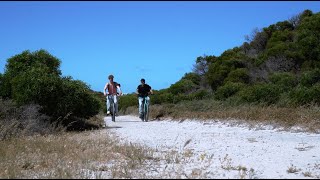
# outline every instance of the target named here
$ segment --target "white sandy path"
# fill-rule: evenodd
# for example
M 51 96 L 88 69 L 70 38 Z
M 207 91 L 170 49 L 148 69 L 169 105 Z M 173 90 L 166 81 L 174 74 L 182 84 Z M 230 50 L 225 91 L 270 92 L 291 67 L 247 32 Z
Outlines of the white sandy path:
M 310 174 L 312 178 L 320 178 L 320 134 L 301 133 L 297 133 L 282 131 L 278 131 L 270 128 L 266 128 L 261 130 L 254 130 L 242 125 L 237 126 L 213 120 L 197 121 L 186 120 L 182 122 L 166 120 L 158 121 L 142 122 L 138 117 L 132 116 L 120 116 L 116 118 L 116 122 L 112 122 L 110 117 L 104 117 L 109 131 L 113 133 L 124 141 L 141 144 L 162 151 L 177 150 L 180 154 L 192 150 L 194 156 L 188 160 L 180 162 L 179 169 L 188 177 L 196 169 L 202 170 L 202 175 L 205 174 L 207 178 L 293 178 L 311 178 L 309 177 L 305 177 L 304 173 Z M 246 175 L 241 176 L 239 171 L 235 170 L 238 166 L 247 168 Z M 291 167 L 300 170 L 295 173 L 288 173 L 287 170 Z M 250 168 L 254 169 L 254 173 L 248 173 Z M 189 140 L 192 141 L 184 147 L 185 143 Z

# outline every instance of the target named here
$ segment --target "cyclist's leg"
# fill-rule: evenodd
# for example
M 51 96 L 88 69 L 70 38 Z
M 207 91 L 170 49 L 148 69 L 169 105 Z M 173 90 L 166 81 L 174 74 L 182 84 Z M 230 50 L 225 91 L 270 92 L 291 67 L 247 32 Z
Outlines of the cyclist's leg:
M 150 100 L 149 96 L 147 96 L 145 102 L 146 103 L 145 107 L 146 105 L 145 109 L 146 107 L 145 112 L 146 110 L 145 115 L 146 116 L 145 119 L 147 121 L 148 121 L 149 111 L 149 106 Z
M 143 99 L 144 98 L 140 97 L 138 98 L 139 104 L 139 118 L 142 118 L 143 114 L 143 101 L 142 103 Z
M 110 112 L 110 98 L 109 100 L 110 96 L 108 94 L 106 98 L 107 98 L 107 104 L 106 102 L 107 108 L 107 114 L 111 113 Z
M 150 103 L 150 97 L 148 95 L 146 98 L 147 105 L 151 104 Z

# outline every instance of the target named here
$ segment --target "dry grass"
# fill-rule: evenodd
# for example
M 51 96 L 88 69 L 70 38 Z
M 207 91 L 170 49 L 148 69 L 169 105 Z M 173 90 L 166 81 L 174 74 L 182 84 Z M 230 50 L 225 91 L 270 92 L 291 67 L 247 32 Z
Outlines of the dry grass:
M 148 178 L 177 177 L 181 176 L 181 171 L 174 168 L 178 164 L 185 158 L 183 154 L 168 152 L 163 152 L 154 154 L 154 150 L 130 143 L 122 143 L 116 138 L 109 134 L 107 130 L 101 130 L 77 132 L 65 132 L 65 128 L 54 128 L 49 124 L 41 124 L 42 119 L 46 121 L 48 118 L 38 113 L 38 107 L 33 105 L 17 108 L 12 102 L 6 101 L 1 101 L 0 122 L 0 178 L 34 178 L 38 179 L 43 178 L 82 178 Z M 103 118 L 105 114 L 101 113 L 85 121 L 93 126 L 100 128 L 104 126 Z M 163 170 L 162 165 L 168 163 L 174 166 Z
M 275 127 L 281 127 L 285 130 L 288 130 L 298 126 L 303 131 L 316 132 L 320 132 L 320 107 L 316 106 L 291 108 L 287 107 L 265 106 L 250 105 L 234 106 L 211 100 L 200 100 L 202 101 L 190 102 L 182 102 L 178 104 L 152 105 L 150 108 L 150 119 L 157 120 L 164 118 L 172 118 L 180 121 L 184 119 L 199 119 L 203 120 L 212 119 L 235 120 L 243 121 L 253 127 L 259 125 L 271 125 Z M 137 115 L 137 107 L 128 107 L 126 113 L 128 114 Z
M 173 151 L 158 151 L 135 144 L 129 143 L 122 143 L 106 130 L 97 130 L 95 131 L 78 132 L 41 136 L 30 136 L 23 138 L 15 138 L 8 140 L 0 141 L 0 178 L 32 178 L 36 179 L 45 178 L 64 178 L 68 179 L 75 178 L 83 179 L 88 178 L 128 178 L 183 178 L 187 177 L 192 178 L 207 178 L 203 169 L 194 168 L 191 173 L 187 173 L 183 166 L 193 161 L 194 153 L 187 149 L 183 152 Z M 204 154 L 200 156 L 202 164 L 208 163 L 207 168 L 211 165 L 212 156 L 208 156 Z
M 31 104 L 18 107 L 12 101 L 8 100 L 2 100 L 0 97 L 0 140 L 7 139 L 14 137 L 26 136 L 38 134 L 51 134 L 57 131 L 58 129 L 53 127 L 53 125 L 49 123 L 49 117 L 39 113 L 40 106 Z
M 4 100 L 0 98 L 0 140 L 27 136 L 38 135 L 45 135 L 52 134 L 63 131 L 72 130 L 76 131 L 98 129 L 103 127 L 104 123 L 103 118 L 104 114 L 101 112 L 97 115 L 88 119 L 73 117 L 70 124 L 65 126 L 61 123 L 65 118 L 59 118 L 55 121 L 50 117 L 40 113 L 41 106 L 35 104 L 31 104 L 25 105 L 19 107 L 11 100 Z
M 313 177 L 312 173 L 308 171 L 306 172 L 301 173 L 306 177 Z
M 291 167 L 288 167 L 287 172 L 290 173 L 296 173 L 302 170 L 293 165 L 289 166 Z
M 103 174 L 110 178 L 131 178 L 131 171 L 138 168 L 147 160 L 152 158 L 152 151 L 145 148 L 141 148 L 132 144 L 122 145 L 118 145 L 117 141 L 102 131 L 95 131 L 97 132 L 65 133 L 59 135 L 37 136 L 32 136 L 25 138 L 17 139 L 17 138 L 4 141 L 0 141 L 0 178 L 101 178 Z

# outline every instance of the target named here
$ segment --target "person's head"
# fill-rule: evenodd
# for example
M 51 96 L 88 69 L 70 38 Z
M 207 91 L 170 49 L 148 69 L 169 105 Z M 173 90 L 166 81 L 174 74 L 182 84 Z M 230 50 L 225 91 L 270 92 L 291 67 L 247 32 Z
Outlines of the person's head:
M 141 81 L 141 84 L 145 84 L 145 79 L 143 78 L 139 81 Z
M 114 78 L 114 76 L 113 75 L 109 75 L 108 78 L 109 80 L 113 80 Z

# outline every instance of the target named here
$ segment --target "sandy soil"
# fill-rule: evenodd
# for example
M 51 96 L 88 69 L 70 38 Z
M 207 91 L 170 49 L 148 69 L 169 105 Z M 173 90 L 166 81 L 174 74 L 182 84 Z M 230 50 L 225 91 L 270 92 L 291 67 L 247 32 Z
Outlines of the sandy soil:
M 154 171 L 146 170 L 147 177 L 160 176 L 166 178 L 230 178 L 292 178 L 296 179 L 309 178 L 320 178 L 320 134 L 315 134 L 300 132 L 293 132 L 283 131 L 269 127 L 260 127 L 256 129 L 250 128 L 244 124 L 230 123 L 217 120 L 209 120 L 203 121 L 197 120 L 173 121 L 169 120 L 142 122 L 138 117 L 132 116 L 120 116 L 116 118 L 116 122 L 111 122 L 111 117 L 105 117 L 105 121 L 107 126 L 106 130 L 111 132 L 115 136 L 120 138 L 122 142 L 130 142 L 153 148 L 159 152 L 159 156 L 166 156 L 169 152 L 178 159 L 174 162 L 160 161 L 155 167 Z

